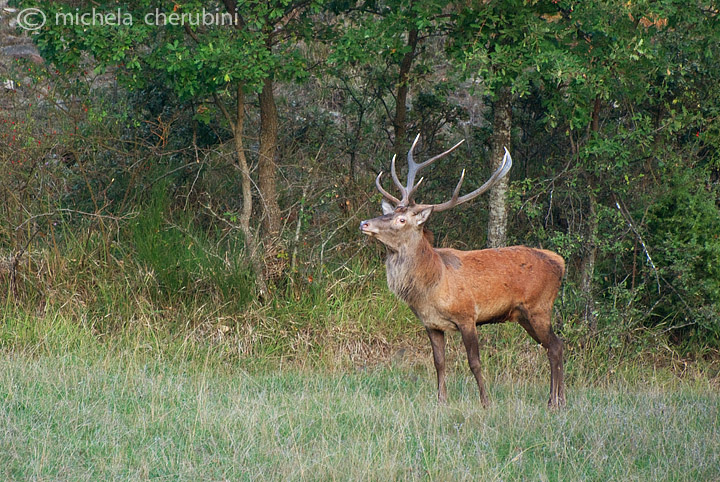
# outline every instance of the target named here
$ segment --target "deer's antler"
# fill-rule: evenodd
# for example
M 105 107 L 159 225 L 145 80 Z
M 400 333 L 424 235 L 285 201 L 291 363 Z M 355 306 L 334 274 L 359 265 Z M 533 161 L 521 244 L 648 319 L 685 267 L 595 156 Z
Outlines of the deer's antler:
M 397 206 L 406 206 L 415 205 L 414 196 L 423 179 L 422 177 L 416 184 L 415 179 L 419 171 L 428 165 L 449 154 L 459 147 L 465 140 L 459 142 L 449 149 L 421 163 L 414 162 L 413 152 L 420 138 L 419 133 L 412 144 L 407 156 L 408 162 L 408 172 L 406 186 L 402 185 L 397 175 L 396 168 L 396 156 L 393 156 L 391 163 L 391 176 L 395 185 L 403 196 L 400 200 L 386 191 L 382 186 L 381 181 L 382 172 L 376 177 L 376 186 L 383 196 Z M 473 199 L 489 189 L 507 174 L 512 166 L 512 159 L 506 147 L 502 164 L 482 186 L 468 194 L 459 197 L 460 189 L 464 180 L 465 170 L 464 168 L 459 181 L 450 200 L 439 204 L 418 204 L 423 208 L 432 207 L 435 212 L 443 211 Z

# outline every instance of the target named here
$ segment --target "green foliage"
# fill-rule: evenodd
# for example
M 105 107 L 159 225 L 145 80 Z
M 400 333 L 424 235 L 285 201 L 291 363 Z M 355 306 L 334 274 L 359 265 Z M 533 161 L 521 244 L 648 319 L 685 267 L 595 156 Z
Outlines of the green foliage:
M 489 2 L 475 2 L 459 7 L 453 27 L 449 34 L 451 41 L 448 51 L 450 55 L 456 58 L 463 72 L 468 76 L 482 80 L 484 88 L 492 94 L 496 93 L 500 87 L 509 86 L 514 94 L 520 97 L 527 95 L 539 72 L 544 72 L 550 62 L 558 56 L 558 25 L 547 16 L 558 13 L 561 9 L 557 2 L 545 1 L 528 2 L 524 0 L 504 0 Z
M 251 301 L 253 286 L 252 276 L 242 257 L 242 239 L 232 239 L 226 243 L 225 248 L 219 250 L 211 244 L 212 235 L 199 229 L 192 216 L 184 214 L 173 215 L 168 192 L 170 186 L 167 182 L 157 184 L 151 191 L 148 203 L 131 223 L 130 232 L 136 262 L 152 277 L 157 281 L 161 299 L 174 299 L 218 292 L 222 299 L 226 299 L 239 309 Z
M 683 332 L 689 343 L 707 344 L 716 347 L 720 346 L 720 313 L 717 309 L 720 304 L 720 228 L 720 210 L 708 193 L 708 187 L 702 185 L 702 181 L 685 170 L 672 175 L 672 180 L 661 197 L 648 213 L 648 228 L 652 236 L 657 265 L 664 281 L 673 286 L 673 296 L 661 301 L 658 311 L 662 318 L 682 317 L 680 336 Z M 678 314 L 677 305 L 684 306 Z
M 370 64 L 379 59 L 390 64 L 398 64 L 409 49 L 406 36 L 410 30 L 418 30 L 422 36 L 434 35 L 447 29 L 448 17 L 442 13 L 446 3 L 436 0 L 409 1 L 405 0 L 391 0 L 382 4 L 372 1 L 362 1 L 359 5 L 343 2 L 330 2 L 328 7 L 337 13 L 343 13 L 354 21 L 345 25 L 338 24 L 333 41 L 333 49 L 327 61 L 338 66 L 363 64 Z
M 354 125 L 341 134 L 348 139 L 352 171 L 359 138 L 377 139 L 378 133 L 373 127 L 376 122 L 386 129 L 398 129 L 411 139 L 419 130 L 427 141 L 434 139 L 443 125 L 457 121 L 460 117 L 457 107 L 447 96 L 457 85 L 457 79 L 450 75 L 440 80 L 433 77 L 438 65 L 446 63 L 441 51 L 427 46 L 450 28 L 451 18 L 443 11 L 447 4 L 433 0 L 409 1 L 393 0 L 382 4 L 371 2 L 348 3 L 343 1 L 328 3 L 328 9 L 349 19 L 345 22 L 336 22 L 329 30 L 326 41 L 330 48 L 327 58 L 326 71 L 337 86 L 338 94 L 349 100 L 338 108 Z M 417 96 L 426 98 L 408 110 L 403 126 L 396 126 L 398 91 L 401 85 L 418 92 Z M 409 139 L 394 139 L 394 145 L 405 144 Z M 431 104 L 442 105 L 438 112 L 431 110 Z M 442 65 L 443 72 L 449 73 L 453 67 Z
M 127 24 L 107 26 L 96 21 L 90 25 L 72 20 L 73 15 L 90 13 L 91 9 L 77 9 L 59 2 L 23 1 L 18 2 L 22 7 L 39 6 L 51 20 L 37 35 L 37 43 L 44 57 L 66 71 L 74 72 L 88 64 L 82 53 L 90 53 L 97 72 L 113 67 L 119 79 L 131 89 L 143 89 L 152 83 L 163 85 L 184 101 L 220 94 L 236 84 L 244 85 L 247 91 L 259 91 L 265 78 L 271 76 L 279 80 L 297 80 L 307 78 L 307 70 L 304 59 L 292 43 L 286 42 L 274 49 L 272 33 L 277 23 L 285 21 L 285 15 L 296 9 L 304 11 L 300 6 L 287 0 L 268 3 L 241 4 L 236 15 L 222 22 L 202 20 L 208 15 L 217 19 L 228 11 L 220 2 L 191 1 L 165 8 L 147 0 L 125 3 L 118 11 L 118 5 L 113 2 L 92 6 L 97 16 L 121 12 L 121 17 L 127 16 L 133 20 Z M 305 31 L 300 26 L 287 34 L 297 40 Z M 319 2 L 311 2 L 307 11 L 318 9 Z M 66 17 L 67 21 L 56 23 L 53 19 Z
M 16 252 L 28 248 L 19 265 L 18 304 L 27 304 L 16 331 L 36 343 L 39 335 L 28 330 L 29 313 L 66 302 L 84 329 L 107 333 L 132 324 L 138 311 L 144 323 L 185 325 L 198 305 L 220 306 L 220 313 L 203 312 L 203 326 L 214 333 L 216 320 L 246 342 L 245 357 L 321 357 L 326 346 L 352 346 L 357 339 L 387 351 L 422 334 L 407 310 L 397 305 L 384 286 L 381 249 L 358 238 L 357 222 L 378 213 L 372 180 L 389 165 L 399 66 L 409 52 L 409 32 L 419 33 L 409 77 L 407 135 L 423 132 L 422 150 L 437 152 L 451 140 L 469 140 L 452 161 L 432 167 L 423 186 L 422 198 L 439 200 L 453 190 L 461 166 L 469 168 L 464 190 L 483 182 L 492 135 L 490 103 L 497 88 L 510 87 L 514 93 L 509 235 L 515 243 L 554 249 L 566 259 L 568 271 L 557 312 L 570 348 L 631 357 L 669 334 L 691 353 L 718 350 L 720 291 L 717 261 L 720 85 L 719 17 L 714 10 L 678 0 L 581 2 L 509 0 L 452 5 L 435 1 L 347 2 L 273 2 L 240 4 L 243 27 L 147 25 L 141 17 L 158 6 L 144 0 L 122 4 L 136 21 L 115 27 L 49 24 L 32 37 L 53 68 L 47 72 L 22 60 L 12 64 L 7 76 L 23 87 L 2 97 L 0 267 L 3 295 L 12 296 L 6 267 Z M 252 284 L 235 213 L 241 212 L 234 161 L 224 145 L 233 134 L 217 105 L 233 110 L 238 85 L 253 94 L 269 76 L 274 80 L 280 115 L 279 189 L 284 227 L 280 251 L 267 253 L 265 269 L 281 264 L 272 299 L 266 306 L 252 305 Z M 486 212 L 482 199 L 433 220 L 437 243 L 464 248 L 482 248 Z M 258 118 L 248 95 L 246 151 L 252 168 L 257 147 Z M 225 11 L 225 3 L 193 1 L 159 7 L 164 14 L 196 13 L 207 7 Z M 48 18 L 75 9 L 67 2 L 23 2 L 19 6 L 41 5 Z M 598 322 L 594 332 L 580 318 L 588 300 Z M 95 2 L 99 13 L 116 11 L 118 3 Z M 582 285 L 593 253 L 589 287 Z

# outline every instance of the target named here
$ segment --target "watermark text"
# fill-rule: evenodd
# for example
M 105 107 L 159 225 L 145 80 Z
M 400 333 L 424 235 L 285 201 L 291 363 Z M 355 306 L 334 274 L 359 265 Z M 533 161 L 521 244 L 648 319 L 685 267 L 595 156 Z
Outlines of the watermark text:
M 239 25 L 241 21 L 238 14 L 204 9 L 194 12 L 166 12 L 157 8 L 137 18 L 131 13 L 120 8 L 113 11 L 99 10 L 94 7 L 92 10 L 84 11 L 77 10 L 66 12 L 56 12 L 54 16 L 49 16 L 39 8 L 28 8 L 20 11 L 16 18 L 17 25 L 23 29 L 31 31 L 37 30 L 45 26 L 49 21 L 58 26 L 70 26 L 93 27 L 100 26 L 109 27 L 132 26 L 138 21 L 150 26 L 234 26 Z

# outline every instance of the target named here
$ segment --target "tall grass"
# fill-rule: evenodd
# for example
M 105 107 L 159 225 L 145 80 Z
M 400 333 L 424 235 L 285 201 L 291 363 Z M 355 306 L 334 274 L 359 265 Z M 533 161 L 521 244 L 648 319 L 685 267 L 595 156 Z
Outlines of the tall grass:
M 546 369 L 525 378 L 487 366 L 492 407 L 481 409 L 474 384 L 464 364 L 455 363 L 451 370 L 448 406 L 437 406 L 431 363 L 399 362 L 373 368 L 343 369 L 317 365 L 311 370 L 294 365 L 282 370 L 246 366 L 200 346 L 180 341 L 152 344 L 146 336 L 102 346 L 73 342 L 74 349 L 64 350 L 50 334 L 45 350 L 3 350 L 0 377 L 0 477 L 6 480 L 146 480 L 152 478 L 179 480 L 415 480 L 716 480 L 720 475 L 720 397 L 706 377 L 689 377 L 683 381 L 661 374 L 630 383 L 624 378 L 593 385 L 577 379 L 568 386 L 568 409 L 550 412 L 546 407 Z
M 714 361 L 690 363 L 677 358 L 661 336 L 647 334 L 643 343 L 611 348 L 601 334 L 593 340 L 568 330 L 566 357 L 568 409 L 555 412 L 546 409 L 549 375 L 545 353 L 516 325 L 487 326 L 480 330 L 481 356 L 492 403 L 488 410 L 481 409 L 459 338 L 448 338 L 449 405 L 437 407 L 430 350 L 422 326 L 386 289 L 383 270 L 360 260 L 345 263 L 323 282 L 308 282 L 302 297 L 287 296 L 240 311 L 216 293 L 203 291 L 167 298 L 154 295 L 159 286 L 156 275 L 135 265 L 86 253 L 102 252 L 102 238 L 91 233 L 61 255 L 51 250 L 30 252 L 28 260 L 46 268 L 25 279 L 24 298 L 5 297 L 0 332 L 0 478 L 11 480 L 105 480 L 109 479 L 236 480 L 398 479 L 455 480 L 710 480 L 720 478 L 718 436 L 720 399 L 717 395 L 717 367 Z

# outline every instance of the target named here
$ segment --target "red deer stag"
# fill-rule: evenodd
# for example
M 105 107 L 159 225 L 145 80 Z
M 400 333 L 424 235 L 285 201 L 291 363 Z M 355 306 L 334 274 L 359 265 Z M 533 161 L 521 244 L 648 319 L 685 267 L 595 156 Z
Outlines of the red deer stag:
M 469 251 L 433 248 L 424 233 L 425 224 L 432 213 L 444 211 L 471 200 L 487 190 L 510 171 L 512 160 L 507 149 L 502 164 L 486 183 L 470 193 L 459 196 L 465 173 L 464 169 L 450 200 L 440 204 L 416 204 L 413 198 L 422 179 L 415 183 L 415 178 L 419 171 L 431 163 L 455 150 L 463 141 L 444 152 L 421 163 L 416 163 L 413 158 L 413 151 L 419 139 L 419 134 L 409 151 L 407 183 L 403 187 L 397 176 L 394 156 L 391 165 L 391 176 L 402 197 L 398 199 L 386 191 L 381 184 L 382 171 L 376 179 L 376 185 L 384 198 L 382 202 L 383 215 L 360 223 L 361 232 L 379 240 L 387 247 L 386 270 L 389 289 L 407 303 L 426 328 L 432 347 L 437 377 L 439 403 L 444 403 L 447 397 L 445 382 L 445 332 L 459 330 L 466 350 L 470 368 L 476 380 L 483 405 L 488 405 L 488 400 L 481 373 L 476 325 L 514 321 L 518 322 L 534 340 L 546 348 L 550 366 L 550 408 L 565 405 L 563 374 L 563 344 L 551 328 L 551 312 L 564 272 L 564 260 L 557 254 L 550 251 L 519 246 Z

